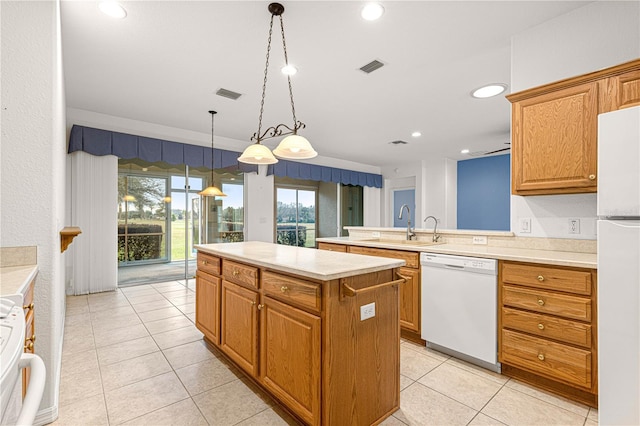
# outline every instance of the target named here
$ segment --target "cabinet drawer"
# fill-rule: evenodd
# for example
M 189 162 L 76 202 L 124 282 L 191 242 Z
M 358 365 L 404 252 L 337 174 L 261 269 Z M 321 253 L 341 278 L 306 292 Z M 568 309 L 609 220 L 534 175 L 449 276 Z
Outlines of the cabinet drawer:
M 591 295 L 591 272 L 587 270 L 569 270 L 543 266 L 515 264 L 504 262 L 502 264 L 502 281 L 506 283 L 518 284 L 533 287 L 574 293 L 584 295 Z
M 264 293 L 281 300 L 293 303 L 310 308 L 314 310 L 319 311 L 321 307 L 320 285 L 306 281 L 266 271 L 262 276 L 262 282 Z
M 591 347 L 591 325 L 544 315 L 521 311 L 509 308 L 503 308 L 502 313 L 502 326 L 508 328 L 533 334 L 589 348 Z
M 322 242 L 318 242 L 318 249 L 321 250 L 333 251 L 342 252 L 347 252 L 347 245 L 328 243 Z
M 250 286 L 257 289 L 258 287 L 258 268 L 246 265 L 225 259 L 222 261 L 222 273 L 225 279 L 229 281 Z
M 360 254 L 381 257 L 405 260 L 406 264 L 406 267 L 415 268 L 419 268 L 419 253 L 395 250 L 382 249 L 356 246 L 349 246 L 348 252 L 356 254 Z
M 220 258 L 202 252 L 198 252 L 197 259 L 197 269 L 210 274 L 215 275 L 220 275 Z
M 540 290 L 521 288 L 509 286 L 503 286 L 502 299 L 503 305 L 525 309 L 533 311 L 555 315 L 586 321 L 591 321 L 591 299 L 575 296 L 571 296 L 553 293 Z
M 544 339 L 529 336 L 513 331 L 502 329 L 502 341 L 501 362 L 524 368 L 533 372 L 541 374 L 560 381 L 590 389 L 592 385 L 591 370 L 592 356 L 590 351 L 571 347 L 563 344 L 551 342 Z

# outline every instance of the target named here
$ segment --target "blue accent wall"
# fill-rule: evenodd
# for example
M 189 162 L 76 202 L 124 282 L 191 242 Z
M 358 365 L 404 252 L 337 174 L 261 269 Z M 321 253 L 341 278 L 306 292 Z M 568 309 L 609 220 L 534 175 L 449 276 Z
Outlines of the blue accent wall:
M 510 231 L 510 155 L 500 155 L 460 161 L 457 164 L 457 229 L 494 230 Z

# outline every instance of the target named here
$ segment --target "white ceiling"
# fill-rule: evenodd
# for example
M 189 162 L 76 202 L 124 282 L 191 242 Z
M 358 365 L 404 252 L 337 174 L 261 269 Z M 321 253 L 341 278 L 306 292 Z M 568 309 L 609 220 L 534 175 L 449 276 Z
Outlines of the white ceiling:
M 503 96 L 481 100 L 471 98 L 470 91 L 489 82 L 510 83 L 510 36 L 588 3 L 573 1 L 384 1 L 385 13 L 378 22 L 366 22 L 359 17 L 363 1 L 286 1 L 283 15 L 289 60 L 300 70 L 292 79 L 297 118 L 308 126 L 299 133 L 307 137 L 320 155 L 377 166 L 445 156 L 456 159 L 472 158 L 459 153 L 464 147 L 474 152 L 504 148 L 509 140 L 510 104 Z M 62 1 L 62 37 L 67 106 L 211 135 L 209 109 L 217 110 L 216 135 L 238 140 L 236 150 L 244 150 L 257 128 L 269 21 L 268 2 L 236 1 L 121 1 L 129 15 L 123 20 L 115 20 L 100 13 L 95 1 Z M 280 123 L 293 124 L 285 77 L 278 70 L 284 63 L 279 27 L 275 21 L 263 129 Z M 358 69 L 376 58 L 387 65 L 368 75 Z M 243 94 L 236 102 L 214 94 L 221 87 Z M 395 140 L 408 141 L 409 145 L 390 145 Z M 423 132 L 420 138 L 411 138 L 412 131 Z M 265 145 L 274 147 L 278 140 L 268 140 Z

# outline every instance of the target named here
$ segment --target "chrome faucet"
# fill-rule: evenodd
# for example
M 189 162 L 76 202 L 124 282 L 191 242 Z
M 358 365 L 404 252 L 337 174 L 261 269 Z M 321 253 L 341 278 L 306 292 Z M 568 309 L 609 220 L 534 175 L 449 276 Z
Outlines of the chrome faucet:
M 403 211 L 406 207 L 408 217 L 407 219 L 407 223 L 406 240 L 412 240 L 412 238 L 416 236 L 416 235 L 411 228 L 411 219 L 410 210 L 407 204 L 403 204 L 400 208 L 398 219 L 402 219 L 403 217 Z
M 440 235 L 437 234 L 437 227 L 438 221 L 436 217 L 430 215 L 425 218 L 424 221 L 425 222 L 430 218 L 434 219 L 435 224 L 434 225 L 433 235 L 432 240 L 434 242 L 438 242 L 439 238 L 440 240 Z

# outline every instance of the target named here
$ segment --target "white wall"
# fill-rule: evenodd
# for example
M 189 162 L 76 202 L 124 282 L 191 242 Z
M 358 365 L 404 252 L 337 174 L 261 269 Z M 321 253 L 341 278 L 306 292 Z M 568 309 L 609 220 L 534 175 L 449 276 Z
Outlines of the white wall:
M 382 226 L 393 227 L 393 215 L 398 213 L 391 211 L 393 203 L 392 194 L 393 189 L 403 189 L 415 187 L 416 217 L 416 228 L 425 228 L 424 217 L 431 215 L 439 219 L 438 226 L 442 229 L 455 229 L 457 222 L 457 161 L 446 158 L 435 158 L 412 163 L 396 164 L 391 164 L 382 168 L 384 184 L 381 206 Z M 426 228 L 431 228 L 433 224 L 427 224 Z
M 63 256 L 60 252 L 60 231 L 64 226 L 65 186 L 65 114 L 58 2 L 43 1 L 39 2 L 0 2 L 1 30 L 2 141 L 0 150 L 2 208 L 0 214 L 0 245 L 4 247 L 17 246 L 37 246 L 37 260 L 39 268 L 34 295 L 36 328 L 37 332 L 36 353 L 43 358 L 47 371 L 46 385 L 37 422 L 49 423 L 57 416 L 58 377 L 60 365 L 63 321 L 65 304 Z
M 619 64 L 640 57 L 640 2 L 599 1 L 587 5 L 522 32 L 512 38 L 512 50 L 511 91 L 515 92 Z M 539 237 L 573 238 L 596 239 L 596 194 L 570 195 L 511 197 L 511 228 L 517 235 Z M 568 218 L 581 218 L 581 235 L 568 234 Z M 520 233 L 520 218 L 532 218 L 531 233 Z

